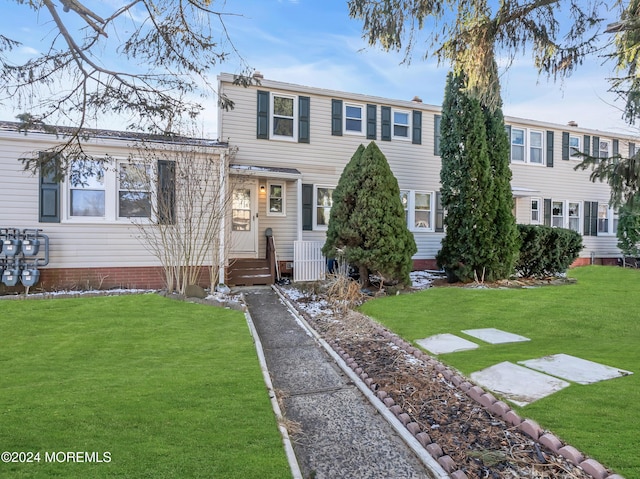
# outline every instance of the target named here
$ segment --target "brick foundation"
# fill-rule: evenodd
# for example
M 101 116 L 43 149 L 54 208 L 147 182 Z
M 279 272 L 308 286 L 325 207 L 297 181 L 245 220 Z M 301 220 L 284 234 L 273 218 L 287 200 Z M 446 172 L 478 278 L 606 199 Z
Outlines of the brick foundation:
M 414 259 L 413 262 L 413 270 L 417 271 L 424 270 L 439 270 L 437 263 L 435 259 Z
M 163 269 L 159 267 L 112 267 L 108 268 L 41 268 L 39 282 L 31 288 L 30 292 L 43 291 L 76 290 L 105 290 L 117 288 L 130 289 L 149 289 L 156 290 L 165 288 Z M 209 287 L 209 275 L 208 269 L 204 268 L 200 277 L 199 284 L 204 287 Z M 0 292 L 24 292 L 24 286 L 8 287 L 0 284 Z

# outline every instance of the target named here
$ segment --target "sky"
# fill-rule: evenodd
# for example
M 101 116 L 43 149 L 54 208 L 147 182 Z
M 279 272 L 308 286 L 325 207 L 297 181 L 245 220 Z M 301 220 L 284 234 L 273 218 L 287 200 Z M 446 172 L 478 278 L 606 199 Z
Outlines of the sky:
M 246 64 L 262 73 L 267 79 L 347 92 L 353 92 L 393 99 L 411 99 L 417 95 L 427 104 L 441 105 L 449 66 L 423 59 L 418 46 L 411 62 L 402 64 L 404 54 L 369 46 L 362 37 L 362 21 L 349 18 L 347 0 L 217 0 L 212 7 L 234 15 L 225 16 L 225 24 L 235 47 Z M 612 74 L 612 64 L 598 57 L 590 58 L 567 79 L 555 82 L 537 74 L 530 52 L 514 61 L 508 70 L 500 69 L 504 115 L 564 124 L 574 120 L 581 127 L 626 134 L 637 134 L 637 128 L 630 128 L 621 118 L 620 104 L 608 90 L 606 78 Z M 10 38 L 18 37 L 24 44 L 13 54 L 18 61 L 45 50 L 51 38 L 51 25 L 26 7 L 12 0 L 3 2 L 0 31 Z M 216 100 L 206 100 L 200 126 L 204 135 L 213 138 L 217 135 Z M 233 56 L 230 61 L 214 68 L 214 76 L 221 72 L 236 73 L 241 71 L 241 62 Z M 0 120 L 13 120 L 20 110 L 7 102 L 0 106 Z M 86 1 L 87 5 L 100 4 L 99 8 L 122 5 L 124 0 L 106 0 L 102 2 Z M 105 124 L 95 127 L 121 129 L 121 124 L 115 119 L 105 119 Z

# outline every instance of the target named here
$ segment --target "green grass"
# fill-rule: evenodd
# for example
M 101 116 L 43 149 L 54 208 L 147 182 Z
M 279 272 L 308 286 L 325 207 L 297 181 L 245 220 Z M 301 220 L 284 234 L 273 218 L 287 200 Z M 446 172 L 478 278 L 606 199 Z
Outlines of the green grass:
M 254 478 L 281 478 L 291 476 L 252 340 L 242 313 L 208 306 L 179 302 L 153 295 L 131 296 L 0 302 L 0 451 L 29 451 L 41 453 L 40 462 L 26 464 L 0 463 L 1 478 Z M 110 463 L 53 463 L 45 461 L 45 453 L 55 451 L 110 452 Z
M 509 289 L 433 288 L 414 294 L 383 298 L 368 302 L 362 306 L 362 310 L 404 338 L 411 341 L 442 333 L 451 333 L 464 337 L 463 329 L 492 327 L 529 337 L 531 342 L 491 345 L 468 337 L 481 345 L 477 350 L 440 355 L 439 359 L 456 368 L 466 375 L 503 361 L 515 362 L 558 353 L 564 353 L 633 372 L 633 375 L 588 385 L 571 384 L 568 388 L 517 410 L 524 416 L 534 419 L 572 445 L 628 478 L 640 478 L 640 327 L 640 271 L 611 267 L 585 267 L 571 270 L 569 275 L 577 279 L 577 284 L 526 289 Z

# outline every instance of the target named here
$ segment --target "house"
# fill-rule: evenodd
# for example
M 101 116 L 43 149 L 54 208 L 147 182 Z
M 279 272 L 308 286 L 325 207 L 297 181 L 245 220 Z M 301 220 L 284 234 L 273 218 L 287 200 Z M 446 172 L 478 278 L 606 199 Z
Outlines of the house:
M 140 288 L 160 289 L 165 285 L 163 264 L 146 235 L 156 230 L 159 224 L 169 223 L 174 212 L 176 171 L 173 165 L 179 158 L 188 159 L 191 164 L 198 158 L 207 160 L 207 165 L 218 165 L 220 171 L 225 171 L 228 152 L 227 144 L 202 139 L 154 137 L 149 135 L 99 130 L 88 131 L 81 144 L 88 157 L 108 160 L 82 181 L 74 182 L 67 178 L 59 183 L 49 174 L 35 175 L 24 170 L 19 158 L 32 157 L 67 140 L 64 128 L 55 134 L 37 130 L 19 132 L 17 123 L 0 122 L 0 240 L 37 230 L 48 239 L 48 264 L 40 269 L 38 287 L 43 289 Z M 15 258 L 8 257 L 6 249 L 0 251 L 0 269 L 6 271 L 15 265 Z M 31 259 L 27 256 L 18 260 L 27 265 Z M 209 208 L 214 211 L 220 207 L 216 204 Z M 203 284 L 209 284 L 206 278 L 202 278 Z
M 239 181 L 248 211 L 243 213 L 252 222 L 232 231 L 231 258 L 261 257 L 266 248 L 264 232 L 268 230 L 276 240 L 277 254 L 282 272 L 293 270 L 294 278 L 302 280 L 317 277 L 318 270 L 305 271 L 311 263 L 322 264 L 318 251 L 324 241 L 331 204 L 331 195 L 345 166 L 359 145 L 375 141 L 386 157 L 400 187 L 409 228 L 413 233 L 419 250 L 413 259 L 415 268 L 436 269 L 435 257 L 443 237 L 443 212 L 439 200 L 441 160 L 439 154 L 440 107 L 423 103 L 417 96 L 412 100 L 394 100 L 272 81 L 258 75 L 259 85 L 248 88 L 235 85 L 233 75 L 219 75 L 219 91 L 235 102 L 234 110 L 219 110 L 219 135 L 237 150 L 229 167 L 231 186 Z M 584 248 L 575 264 L 615 264 L 620 253 L 616 245 L 617 214 L 609 205 L 608 184 L 589 181 L 589 171 L 574 171 L 581 159 L 571 154 L 576 150 L 606 156 L 635 154 L 634 138 L 581 128 L 574 122 L 564 125 L 507 117 L 505 121 L 511 144 L 512 187 L 517 223 L 543 224 L 574 229 L 583 235 Z
M 0 123 L 0 236 L 37 229 L 48 238 L 48 264 L 42 268 L 39 285 L 43 289 L 102 287 L 161 288 L 164 284 L 163 262 L 144 239 L 144 231 L 158 229 L 174 216 L 175 195 L 182 191 L 173 168 L 186 151 L 209 162 L 218 189 L 195 217 L 224 216 L 215 235 L 208 234 L 206 265 L 231 284 L 271 283 L 276 273 L 293 275 L 294 280 L 313 280 L 324 275 L 325 261 L 319 250 L 324 242 L 331 206 L 332 193 L 344 168 L 359 145 L 375 141 L 385 155 L 399 183 L 409 229 L 414 235 L 419 252 L 413 258 L 415 269 L 436 269 L 435 257 L 444 234 L 443 225 L 444 212 L 439 201 L 441 159 L 439 155 L 440 106 L 425 104 L 417 97 L 411 100 L 396 100 L 290 84 L 257 77 L 259 84 L 251 87 L 235 86 L 233 74 L 219 75 L 219 92 L 234 101 L 234 109 L 218 111 L 219 136 L 224 142 L 193 138 L 162 137 L 109 131 L 90 131 L 82 147 L 93 158 L 108 158 L 108 166 L 99 177 L 91 177 L 82 185 L 69 180 L 54 182 L 51 177 L 24 172 L 19 160 L 61 143 L 66 137 L 40 131 L 19 132 L 15 123 Z M 511 142 L 512 188 L 517 222 L 572 228 L 583 235 L 584 248 L 575 264 L 615 264 L 621 253 L 616 246 L 616 212 L 609 206 L 609 185 L 589 181 L 589 171 L 574 171 L 580 160 L 571 153 L 577 150 L 604 156 L 635 154 L 634 138 L 581 128 L 573 122 L 563 125 L 509 117 L 504 118 Z M 151 157 L 151 177 L 143 185 L 129 178 Z M 0 251 L 0 269 L 7 270 L 12 263 L 6 251 Z M 171 212 L 151 211 L 168 198 Z M 201 276 L 197 281 L 208 286 L 209 279 Z

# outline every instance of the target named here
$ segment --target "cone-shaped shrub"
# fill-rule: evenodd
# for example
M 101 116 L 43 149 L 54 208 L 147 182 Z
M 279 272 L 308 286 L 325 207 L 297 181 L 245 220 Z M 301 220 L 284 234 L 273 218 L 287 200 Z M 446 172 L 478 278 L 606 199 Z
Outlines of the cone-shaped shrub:
M 406 284 L 410 284 L 409 274 L 412 267 L 412 257 L 417 250 L 413 236 L 408 230 L 398 184 L 384 155 L 375 143 L 371 142 L 366 149 L 358 149 L 345 169 L 334 192 L 332 209 L 328 227 L 327 240 L 323 249 L 324 255 L 331 256 L 340 251 L 346 261 L 359 267 L 361 275 L 361 282 L 367 282 L 369 272 L 379 274 L 387 281 L 396 281 Z

